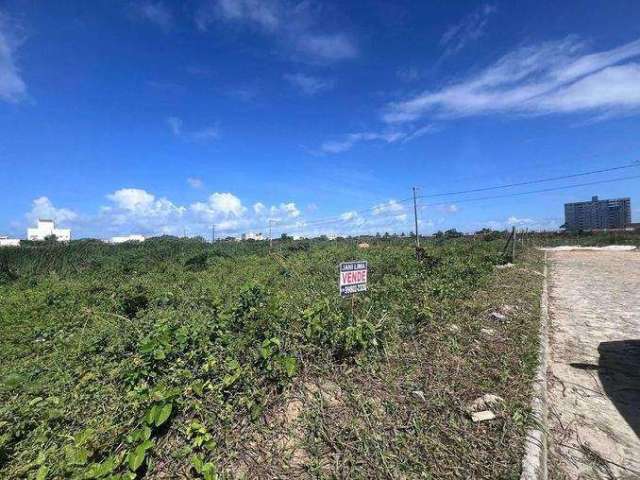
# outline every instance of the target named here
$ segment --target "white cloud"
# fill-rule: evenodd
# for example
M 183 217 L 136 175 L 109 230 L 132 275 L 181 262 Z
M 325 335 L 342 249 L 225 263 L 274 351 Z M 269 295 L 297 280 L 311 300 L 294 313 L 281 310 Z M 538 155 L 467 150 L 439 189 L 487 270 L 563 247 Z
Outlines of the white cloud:
M 640 56 L 640 39 L 610 50 L 591 54 L 584 54 L 585 46 L 574 37 L 569 37 L 561 41 L 552 42 L 516 49 L 479 73 L 464 80 L 436 91 L 427 91 L 406 100 L 389 104 L 382 116 L 387 123 L 411 122 L 425 116 L 444 117 L 459 117 L 495 113 L 515 113 L 535 115 L 555 113 L 586 112 L 598 111 L 610 114 L 623 113 L 640 108 L 640 64 L 636 63 L 619 64 Z
M 47 196 L 43 196 L 33 200 L 31 211 L 26 216 L 28 220 L 32 223 L 40 219 L 50 219 L 63 225 L 78 219 L 78 214 L 72 210 L 64 208 L 56 208 Z
M 206 142 L 214 140 L 219 138 L 219 129 L 213 126 L 209 126 L 198 130 L 191 131 L 187 136 L 188 139 L 195 142 Z
M 332 34 L 305 34 L 299 35 L 296 44 L 299 51 L 312 57 L 325 61 L 334 61 L 345 60 L 354 58 L 358 55 L 358 51 L 354 43 L 349 36 L 343 33 L 334 33 Z
M 213 224 L 218 235 L 234 235 L 253 230 L 263 230 L 270 219 L 281 228 L 301 228 L 304 223 L 301 211 L 294 202 L 284 202 L 268 207 L 263 202 L 256 202 L 252 208 L 246 208 L 238 196 L 228 192 L 217 192 L 210 195 L 203 201 L 184 206 L 140 188 L 121 188 L 105 196 L 107 201 L 93 214 L 89 213 L 82 215 L 70 209 L 55 207 L 47 197 L 39 197 L 34 200 L 30 211 L 24 215 L 31 225 L 39 218 L 53 219 L 60 224 L 74 228 L 77 238 L 87 234 L 92 236 L 107 237 L 117 234 L 141 233 L 148 236 L 161 234 L 178 235 L 201 235 L 208 238 Z M 20 228 L 24 227 L 23 221 L 14 224 Z
M 261 0 L 219 0 L 217 1 L 210 1 L 203 4 L 196 14 L 195 21 L 199 29 L 205 30 L 218 18 L 230 21 L 246 21 L 266 30 L 271 31 L 276 30 L 280 25 L 280 5 L 278 2 Z
M 326 153 L 341 153 L 350 149 L 357 143 L 367 141 L 381 141 L 387 143 L 394 143 L 404 138 L 404 134 L 397 131 L 390 131 L 385 133 L 369 132 L 364 132 L 348 134 L 341 140 L 324 142 L 321 147 L 321 150 Z
M 483 228 L 487 227 L 496 230 L 506 230 L 515 227 L 519 229 L 540 230 L 557 230 L 563 222 L 560 218 L 539 218 L 517 217 L 512 215 L 503 220 L 493 220 L 478 224 L 475 224 L 476 228 Z
M 307 95 L 314 95 L 320 92 L 325 91 L 333 87 L 334 83 L 330 80 L 326 80 L 311 76 L 299 73 L 294 74 L 285 74 L 284 76 L 285 80 L 302 92 Z
M 216 193 L 211 194 L 206 203 L 198 202 L 191 205 L 190 210 L 200 218 L 207 221 L 212 221 L 224 219 L 231 217 L 241 217 L 246 211 L 246 207 L 243 206 L 241 200 L 231 193 Z
M 147 0 L 145 1 L 139 1 L 132 4 L 132 11 L 136 16 L 152 23 L 167 31 L 173 26 L 173 16 L 169 8 L 163 3 L 159 1 L 157 2 Z
M 358 56 L 358 50 L 354 41 L 347 33 L 338 31 L 328 32 L 320 31 L 327 23 L 326 16 L 317 14 L 321 6 L 307 1 L 294 4 L 285 0 L 205 0 L 196 12 L 195 21 L 198 28 L 203 31 L 207 30 L 211 24 L 217 21 L 231 22 L 246 25 L 273 37 L 284 48 L 303 58 L 317 62 L 330 62 L 350 59 Z
M 300 211 L 292 201 L 288 203 L 281 203 L 280 206 L 274 209 L 274 207 L 271 208 L 271 212 L 274 214 L 280 214 L 280 212 L 285 213 L 288 217 L 295 218 L 300 216 Z
M 144 190 L 135 188 L 124 188 L 107 195 L 107 199 L 111 201 L 113 205 L 101 207 L 101 221 L 112 227 L 116 226 L 121 227 L 130 226 L 145 232 L 156 231 L 161 228 L 176 223 L 186 213 L 186 208 L 177 205 L 165 198 L 157 198 L 152 194 Z
M 187 182 L 191 188 L 196 189 L 202 189 L 204 185 L 204 183 L 201 178 L 193 177 L 187 177 Z
M 345 212 L 340 215 L 340 219 L 345 222 L 360 223 L 362 223 L 364 220 L 358 213 L 357 211 L 349 211 Z
M 255 215 L 263 220 L 268 217 L 269 220 L 280 221 L 286 219 L 290 219 L 299 217 L 302 214 L 294 202 L 284 202 L 277 205 L 273 205 L 268 208 L 261 202 L 257 202 L 253 207 Z
M 336 229 L 343 233 L 352 233 L 356 230 L 371 233 L 397 228 L 407 223 L 409 219 L 408 214 L 403 212 L 404 208 L 399 204 L 392 200 L 376 207 L 371 215 L 366 216 L 354 210 L 343 212 L 339 217 L 343 224 Z
M 391 144 L 400 142 L 404 143 L 424 135 L 434 130 L 430 124 L 416 129 L 407 131 L 397 130 L 389 130 L 385 132 L 363 132 L 347 134 L 338 140 L 333 140 L 325 141 L 320 147 L 321 153 L 334 154 L 342 153 L 349 150 L 359 143 L 376 141 Z
M 442 205 L 438 207 L 440 211 L 447 213 L 455 213 L 459 211 L 459 207 L 455 204 L 449 204 L 447 205 Z
M 266 210 L 266 208 L 264 204 L 260 202 L 258 202 L 253 205 L 253 207 L 254 213 L 257 215 L 262 215 Z
M 152 205 L 155 199 L 155 196 L 141 189 L 129 188 L 124 188 L 106 196 L 108 199 L 116 204 L 120 208 L 131 211 L 146 209 Z
M 496 12 L 496 7 L 491 5 L 485 4 L 467 16 L 459 23 L 448 28 L 441 38 L 440 44 L 445 47 L 445 55 L 453 54 L 461 50 L 467 45 L 483 36 L 490 16 Z
M 142 189 L 130 188 L 123 188 L 106 196 L 112 205 L 102 206 L 99 215 L 93 223 L 101 224 L 107 232 L 129 232 L 133 231 L 147 234 L 152 233 L 178 233 L 180 229 L 180 223 L 187 209 L 177 205 L 165 198 L 157 198 L 152 194 Z
M 184 128 L 184 123 L 180 118 L 173 116 L 166 118 L 166 122 L 170 130 L 174 136 L 190 142 L 205 143 L 219 138 L 219 129 L 214 126 L 209 126 L 199 129 L 187 131 Z
M 506 224 L 514 226 L 525 226 L 534 224 L 537 222 L 533 219 L 529 218 L 519 218 L 514 216 L 510 216 L 507 220 Z
M 182 133 L 182 129 L 183 123 L 181 119 L 177 117 L 167 117 L 166 121 L 172 133 L 176 136 L 180 136 Z
M 609 67 L 580 80 L 562 90 L 551 93 L 539 101 L 539 107 L 541 111 L 568 112 L 580 110 L 608 109 L 640 107 L 640 64 L 635 63 L 626 65 Z
M 209 198 L 209 204 L 211 205 L 216 209 L 227 215 L 241 216 L 246 209 L 238 197 L 230 193 L 214 193 Z
M 16 64 L 15 58 L 17 50 L 22 41 L 18 36 L 13 23 L 9 18 L 0 11 L 0 99 L 10 103 L 16 103 L 26 98 L 26 85 Z
M 402 139 L 402 143 L 405 143 L 415 139 L 423 136 L 427 134 L 436 132 L 439 129 L 433 125 L 429 124 L 418 128 L 405 134 L 404 138 Z
M 399 213 L 403 212 L 405 208 L 403 204 L 400 203 L 392 199 L 387 202 L 379 204 L 374 207 L 372 211 L 373 215 L 380 215 L 390 213 Z

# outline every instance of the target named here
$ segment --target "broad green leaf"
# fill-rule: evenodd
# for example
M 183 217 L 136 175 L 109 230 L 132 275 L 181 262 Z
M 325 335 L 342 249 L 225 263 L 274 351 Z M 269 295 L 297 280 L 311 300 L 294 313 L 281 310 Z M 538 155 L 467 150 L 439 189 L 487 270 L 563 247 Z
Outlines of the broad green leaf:
M 89 452 L 86 448 L 80 447 L 76 447 L 71 445 L 68 445 L 64 447 L 66 462 L 72 465 L 86 465 L 89 456 Z
M 159 426 L 166 422 L 167 418 L 168 419 L 171 414 L 172 410 L 172 403 L 167 403 L 162 406 L 162 407 L 157 414 L 155 418 L 155 426 Z
M 204 388 L 204 384 L 205 383 L 200 380 L 199 380 L 192 383 L 192 389 L 196 394 L 201 396 L 203 393 Z
M 159 407 L 156 403 L 150 408 L 148 409 L 144 417 L 144 422 L 148 425 L 153 425 L 158 414 Z
M 140 447 L 146 451 L 154 446 L 154 444 L 152 440 L 146 440 L 141 444 L 138 446 Z
M 36 474 L 36 480 L 45 480 L 47 477 L 49 469 L 46 466 L 42 465 L 38 470 Z
M 202 469 L 202 473 L 204 477 L 205 480 L 216 480 L 218 477 L 216 471 L 215 465 L 212 463 L 207 462 L 209 463 L 204 464 L 203 468 Z
M 228 387 L 232 385 L 237 381 L 238 377 L 237 375 L 225 375 L 222 380 L 222 384 L 224 388 Z
M 117 465 L 116 458 L 112 456 L 107 459 L 101 463 L 91 465 L 86 474 L 85 473 L 85 478 L 90 479 L 103 477 L 113 472 Z
M 80 446 L 84 445 L 93 438 L 95 434 L 95 430 L 91 428 L 88 428 L 84 430 L 75 435 L 75 437 L 74 437 L 76 445 Z
M 130 470 L 137 471 L 144 461 L 146 450 L 144 447 L 144 444 L 141 444 L 132 451 L 129 456 L 128 463 Z
M 154 359 L 158 360 L 162 360 L 166 358 L 166 355 L 163 349 L 158 349 L 154 350 Z
M 140 350 L 142 353 L 150 353 L 154 350 L 155 346 L 155 342 L 150 339 L 148 339 L 141 345 Z
M 197 473 L 202 474 L 204 463 L 202 457 L 199 455 L 194 455 L 192 458 L 191 462 L 195 469 Z
M 297 369 L 297 361 L 295 357 L 289 356 L 288 357 L 284 357 L 282 360 L 282 364 L 288 377 L 291 377 L 296 373 Z

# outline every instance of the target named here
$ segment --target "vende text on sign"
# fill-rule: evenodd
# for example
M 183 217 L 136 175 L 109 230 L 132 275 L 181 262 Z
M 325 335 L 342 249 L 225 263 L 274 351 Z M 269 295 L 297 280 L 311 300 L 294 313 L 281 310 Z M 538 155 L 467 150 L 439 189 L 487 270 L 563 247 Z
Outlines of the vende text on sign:
M 367 286 L 368 266 L 366 261 L 356 261 L 352 262 L 344 262 L 340 263 L 340 276 L 339 280 L 340 294 L 343 296 L 365 291 L 367 290 Z

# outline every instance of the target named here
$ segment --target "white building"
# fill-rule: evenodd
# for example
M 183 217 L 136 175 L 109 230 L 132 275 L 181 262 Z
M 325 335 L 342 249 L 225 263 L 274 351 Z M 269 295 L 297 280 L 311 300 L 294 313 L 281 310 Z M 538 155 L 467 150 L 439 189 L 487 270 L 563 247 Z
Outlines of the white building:
M 0 247 L 6 247 L 4 246 L 11 247 L 19 247 L 20 245 L 20 240 L 18 239 L 13 239 L 9 238 L 6 236 L 0 236 Z
M 243 233 L 240 238 L 240 240 L 254 240 L 258 241 L 266 239 L 265 238 L 262 233 L 258 233 L 251 232 L 247 233 Z
M 40 241 L 44 240 L 48 237 L 54 235 L 58 241 L 69 241 L 71 238 L 71 229 L 59 229 L 55 228 L 54 220 L 39 219 L 35 228 L 28 228 L 27 233 L 27 240 Z
M 145 241 L 145 237 L 141 235 L 133 234 L 134 235 L 120 236 L 115 236 L 111 238 L 111 243 L 116 244 L 118 244 L 128 242 L 141 242 Z

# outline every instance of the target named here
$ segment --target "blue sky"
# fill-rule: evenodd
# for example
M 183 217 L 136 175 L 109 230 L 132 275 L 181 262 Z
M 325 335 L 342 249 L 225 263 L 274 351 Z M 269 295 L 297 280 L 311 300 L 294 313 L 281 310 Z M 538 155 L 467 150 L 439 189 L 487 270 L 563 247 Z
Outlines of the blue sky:
M 34 0 L 3 0 L 0 9 L 0 233 L 23 237 L 26 227 L 38 217 L 52 217 L 73 230 L 73 237 L 106 237 L 127 233 L 209 235 L 211 223 L 223 234 L 263 231 L 271 218 L 276 234 L 412 231 L 411 186 L 418 186 L 421 196 L 601 169 L 640 160 L 640 3 L 636 1 L 425 2 L 244 0 L 41 2 Z M 552 228 L 562 224 L 563 203 L 598 196 L 631 196 L 637 222 L 640 180 L 632 179 L 576 188 L 483 201 L 468 201 L 488 193 L 420 199 L 421 231 L 429 232 L 449 228 L 471 231 L 486 227 Z M 627 170 L 494 192 L 500 194 L 640 175 L 640 167 Z

